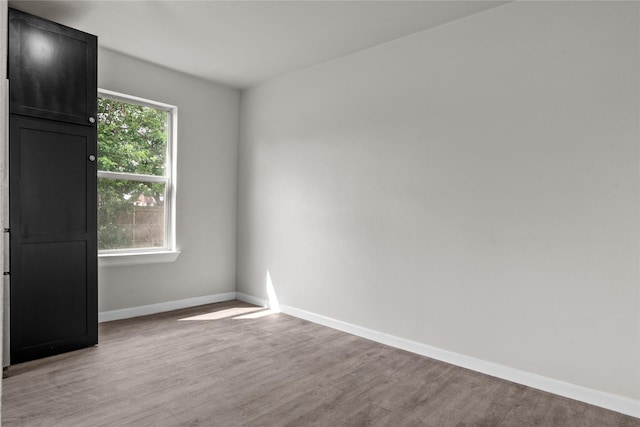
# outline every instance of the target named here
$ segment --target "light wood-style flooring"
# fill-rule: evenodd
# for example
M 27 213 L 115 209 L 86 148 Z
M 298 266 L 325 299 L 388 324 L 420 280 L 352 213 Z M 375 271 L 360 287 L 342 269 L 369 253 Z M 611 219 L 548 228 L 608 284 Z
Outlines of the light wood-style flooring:
M 13 366 L 3 384 L 3 426 L 395 426 L 544 426 L 623 427 L 640 426 L 640 420 L 488 376 L 383 345 L 282 314 L 273 314 L 241 302 L 231 301 L 150 316 L 100 324 L 100 346 Z

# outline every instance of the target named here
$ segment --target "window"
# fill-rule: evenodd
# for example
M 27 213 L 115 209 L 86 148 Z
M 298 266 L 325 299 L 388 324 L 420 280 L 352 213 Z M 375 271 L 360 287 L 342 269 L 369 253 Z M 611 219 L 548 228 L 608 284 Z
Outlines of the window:
M 99 89 L 98 106 L 98 246 L 101 258 L 117 256 L 175 252 L 175 162 L 177 107 Z

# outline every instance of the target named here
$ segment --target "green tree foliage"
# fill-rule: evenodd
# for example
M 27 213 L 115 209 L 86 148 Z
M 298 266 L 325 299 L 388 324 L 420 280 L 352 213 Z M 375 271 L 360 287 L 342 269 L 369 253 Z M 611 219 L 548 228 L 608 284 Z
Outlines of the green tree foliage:
M 152 175 L 164 175 L 167 143 L 167 112 L 108 98 L 99 98 L 98 109 L 98 144 L 99 150 L 98 169 L 104 171 L 123 172 Z
M 102 171 L 129 173 L 164 176 L 167 150 L 167 112 L 108 98 L 98 98 L 98 169 Z M 134 213 L 134 202 L 143 197 L 155 200 L 156 204 L 163 204 L 165 189 L 164 183 L 149 183 L 132 180 L 101 178 L 98 185 L 98 212 L 99 228 L 98 233 L 99 249 L 109 249 L 130 248 L 135 246 L 132 220 Z

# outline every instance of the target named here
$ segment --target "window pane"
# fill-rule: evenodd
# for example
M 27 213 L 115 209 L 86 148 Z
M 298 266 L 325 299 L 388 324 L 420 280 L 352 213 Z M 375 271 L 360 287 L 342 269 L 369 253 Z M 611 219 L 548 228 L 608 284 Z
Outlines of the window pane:
M 165 166 L 167 154 L 168 121 L 169 112 L 109 98 L 98 98 L 98 169 L 104 171 L 133 173 L 165 176 Z
M 165 209 L 166 187 L 164 183 L 148 183 L 126 180 L 98 178 L 98 241 L 100 250 L 117 249 L 150 248 L 165 246 Z

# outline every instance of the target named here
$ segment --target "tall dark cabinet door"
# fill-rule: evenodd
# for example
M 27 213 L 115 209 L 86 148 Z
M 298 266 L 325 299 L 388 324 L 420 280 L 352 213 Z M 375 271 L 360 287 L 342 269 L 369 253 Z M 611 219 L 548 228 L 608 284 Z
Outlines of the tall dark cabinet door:
M 9 51 L 10 113 L 18 114 L 90 126 L 95 126 L 97 107 L 97 40 L 95 36 L 15 10 L 9 9 Z
M 75 35 L 71 29 L 10 9 L 9 60 L 10 94 L 9 160 L 10 234 L 10 351 L 13 364 L 97 344 L 97 231 L 96 124 L 74 119 L 89 112 L 94 118 L 97 93 L 95 74 L 96 38 L 83 33 Z M 84 53 L 79 52 L 78 39 L 83 39 Z M 87 62 L 95 64 L 87 77 Z M 85 87 L 87 81 L 94 82 Z M 78 59 L 76 67 L 72 63 Z

